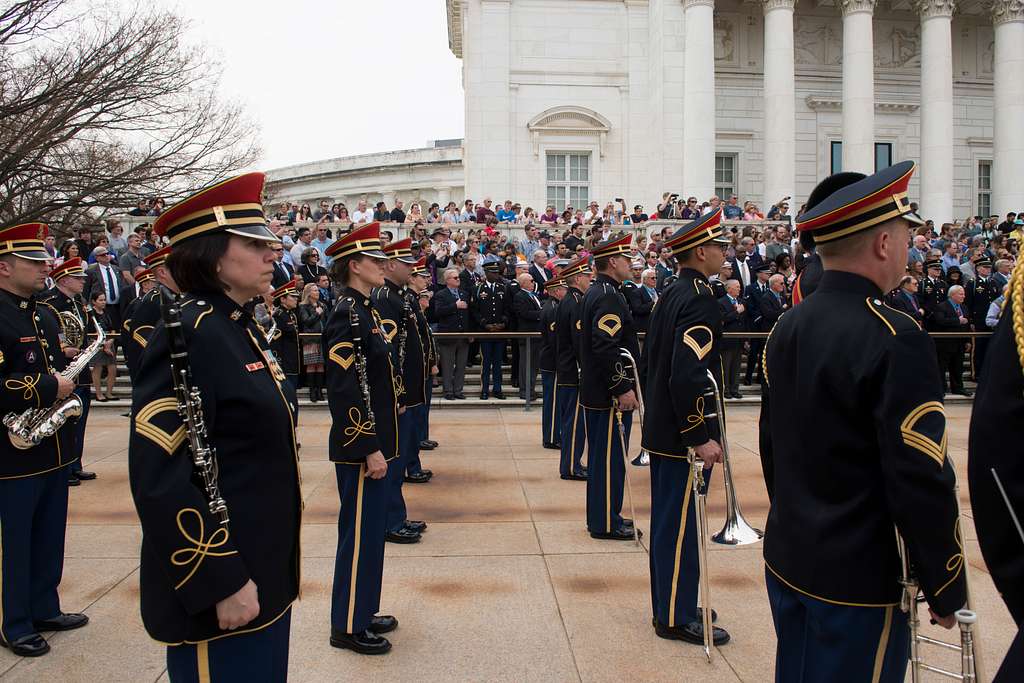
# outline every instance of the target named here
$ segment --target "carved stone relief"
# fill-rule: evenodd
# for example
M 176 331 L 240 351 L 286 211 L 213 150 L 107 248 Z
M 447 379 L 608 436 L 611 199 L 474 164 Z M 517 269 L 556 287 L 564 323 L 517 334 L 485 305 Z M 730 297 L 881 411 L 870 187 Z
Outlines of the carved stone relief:
M 796 16 L 794 26 L 794 38 L 795 60 L 797 64 L 815 66 L 828 65 L 833 66 L 841 64 L 842 45 L 841 40 L 841 31 L 838 21 L 822 17 L 806 16 Z
M 895 69 L 914 68 L 920 66 L 920 24 L 876 22 L 874 38 L 874 62 L 876 67 Z
M 981 26 L 976 30 L 977 50 L 977 70 L 980 75 L 992 76 L 994 69 L 994 29 L 990 26 Z
M 716 15 L 714 19 L 714 45 L 715 61 L 731 64 L 737 63 L 737 38 L 736 23 L 732 17 Z

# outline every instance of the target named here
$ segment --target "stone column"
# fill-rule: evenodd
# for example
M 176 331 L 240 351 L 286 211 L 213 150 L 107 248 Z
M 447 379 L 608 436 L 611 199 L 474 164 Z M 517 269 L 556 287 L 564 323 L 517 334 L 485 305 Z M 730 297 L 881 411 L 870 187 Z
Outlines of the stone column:
M 915 6 L 921 17 L 921 96 L 920 109 L 921 131 L 921 188 L 919 199 L 922 216 L 933 220 L 937 224 L 953 221 L 953 102 L 951 20 L 955 7 L 955 0 L 915 0 Z
M 795 180 L 795 87 L 794 64 L 794 30 L 793 17 L 796 0 L 763 0 L 764 18 L 764 75 L 765 195 L 761 206 L 770 207 L 784 197 L 793 195 Z
M 695 196 L 701 201 L 707 200 L 714 192 L 715 150 L 715 125 L 716 119 L 715 96 L 714 31 L 713 18 L 714 0 L 683 0 L 684 10 L 684 80 L 683 119 L 684 142 L 683 157 L 683 182 L 682 193 Z
M 873 14 L 874 0 L 842 0 L 843 22 L 842 73 L 842 152 L 843 170 L 870 174 L 874 172 L 874 89 Z
M 439 205 L 442 211 L 451 200 L 451 187 L 437 187 L 433 189 L 437 195 L 435 200 Z
M 992 213 L 1003 214 L 1024 209 L 1024 54 L 1021 50 L 1024 45 L 1024 2 L 1020 0 L 994 0 L 991 5 L 993 20 L 995 26 L 993 107 L 994 113 L 992 187 Z

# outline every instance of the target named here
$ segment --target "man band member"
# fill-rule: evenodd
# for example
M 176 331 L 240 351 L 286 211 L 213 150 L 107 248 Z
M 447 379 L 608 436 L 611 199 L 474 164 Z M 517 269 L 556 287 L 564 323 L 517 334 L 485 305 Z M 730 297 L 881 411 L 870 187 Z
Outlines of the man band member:
M 413 267 L 406 291 L 407 298 L 416 314 L 417 325 L 424 347 L 424 359 L 426 370 L 423 385 L 423 403 L 420 409 L 414 409 L 419 448 L 406 465 L 406 483 L 425 483 L 434 475 L 430 469 L 423 469 L 419 455 L 420 450 L 432 450 L 438 446 L 438 442 L 429 438 L 429 414 L 432 398 L 434 378 L 439 374 L 439 358 L 436 344 L 425 313 L 432 293 L 430 289 L 430 273 L 426 265 L 426 257 L 422 256 Z M 426 481 L 422 479 L 421 474 L 426 476 Z
M 166 264 L 167 259 L 171 252 L 171 246 L 166 246 L 144 257 L 147 268 L 153 273 L 158 285 L 136 300 L 125 313 L 122 329 L 121 342 L 129 375 L 134 386 L 141 360 L 141 356 L 147 345 L 149 337 L 161 317 L 160 298 L 160 285 L 174 293 L 178 293 L 178 288 Z
M 554 277 L 545 282 L 544 289 L 546 296 L 542 308 L 540 319 L 540 329 L 541 335 L 539 361 L 542 387 L 542 443 L 544 448 L 553 449 L 561 449 L 561 426 L 555 403 L 556 386 L 555 382 L 556 366 L 556 324 L 555 320 L 559 303 L 565 295 L 567 289 L 561 277 Z
M 989 307 L 994 300 L 1000 296 L 1001 292 L 991 278 L 991 262 L 986 256 L 974 262 L 976 277 L 966 284 L 968 309 L 970 313 L 971 324 L 975 332 L 983 332 L 989 329 L 985 321 Z M 985 354 L 989 341 L 988 337 L 976 337 L 971 340 L 971 361 L 972 375 L 976 380 L 980 380 Z
M 601 242 L 594 250 L 596 279 L 583 297 L 580 319 L 581 385 L 579 402 L 584 411 L 588 438 L 587 528 L 594 539 L 633 540 L 633 520 L 623 518 L 620 514 L 624 490 L 625 466 L 624 455 L 628 448 L 632 411 L 638 407 L 633 378 L 625 369 L 620 349 L 627 349 L 636 360 L 640 355 L 638 342 L 626 301 L 620 290 L 621 282 L 630 277 L 630 252 L 632 236 L 626 236 Z M 619 419 L 624 429 L 624 437 L 618 430 Z
M 984 381 L 979 383 L 970 425 L 968 473 L 971 502 L 980 547 L 989 572 L 995 585 L 1019 629 L 1024 623 L 1024 556 L 1020 534 L 1014 518 L 1024 514 L 1024 461 L 1021 457 L 1024 429 L 1020 416 L 1024 405 L 1024 355 L 1024 334 L 1018 322 L 1024 319 L 1024 268 L 1018 266 L 1012 274 L 1002 315 L 988 344 L 983 372 Z M 1020 630 L 995 679 L 999 681 L 1018 681 L 1024 679 L 1024 630 Z
M 77 355 L 88 342 L 87 334 L 91 328 L 89 315 L 82 295 L 86 277 L 81 259 L 76 257 L 64 262 L 49 274 L 54 286 L 50 291 L 40 297 L 40 301 L 50 306 L 57 315 L 62 327 L 61 352 L 69 360 Z M 91 399 L 90 373 L 87 368 L 76 379 L 75 394 L 82 402 L 82 412 L 72 428 L 73 432 L 72 462 L 68 474 L 68 486 L 79 486 L 81 481 L 94 480 L 97 474 L 82 469 L 81 461 L 84 451 L 84 440 Z M 68 324 L 76 329 L 69 335 L 65 322 L 60 313 L 74 320 Z M 72 338 L 80 333 L 81 339 L 76 341 Z
M 67 468 L 73 457 L 73 425 L 65 424 L 56 434 L 27 449 L 16 448 L 6 434 L 0 435 L 0 644 L 20 656 L 41 656 L 51 649 L 39 632 L 65 630 L 82 627 L 89 621 L 85 615 L 61 613 L 58 590 L 62 574 L 68 501 Z M 31 223 L 0 230 L 0 317 L 5 322 L 0 327 L 0 415 L 20 414 L 29 409 L 47 408 L 69 397 L 75 389 L 74 380 L 57 375 L 67 366 L 68 360 L 61 352 L 60 325 L 51 308 L 34 302 L 33 295 L 44 290 L 50 257 L 43 244 L 49 230 L 45 224 Z
M 405 295 L 405 288 L 416 260 L 412 257 L 410 237 L 393 243 L 382 249 L 388 258 L 384 265 L 384 284 L 373 291 L 373 303 L 381 318 L 381 331 L 392 349 L 398 406 L 398 459 L 389 464 L 387 477 L 390 488 L 385 541 L 403 544 L 419 542 L 427 526 L 425 522 L 409 520 L 402 490 L 408 461 L 418 458 L 419 441 L 414 413 L 408 409 L 422 406 L 422 388 L 424 384 L 424 358 L 422 341 L 416 326 L 415 314 Z M 420 473 L 415 478 L 430 478 Z
M 272 294 L 274 303 L 273 322 L 277 325 L 270 345 L 290 385 L 293 396 L 298 388 L 298 379 L 301 357 L 298 322 L 296 312 L 302 285 L 299 281 L 293 279 L 274 290 Z M 295 399 L 296 413 L 298 403 Z
M 774 454 L 774 492 L 765 535 L 766 582 L 777 636 L 776 681 L 870 680 L 903 682 L 908 659 L 909 637 L 906 614 L 900 610 L 901 564 L 894 529 L 905 540 L 912 566 L 935 620 L 948 629 L 955 623 L 954 612 L 965 604 L 964 550 L 959 521 L 954 472 L 946 453 L 947 429 L 937 365 L 931 340 L 912 318 L 881 303 L 884 294 L 895 287 L 907 266 L 909 227 L 920 224 L 906 196 L 915 165 L 907 160 L 860 180 L 850 174 L 823 180 L 813 192 L 796 228 L 813 232 L 825 271 L 814 294 L 781 316 L 766 344 L 764 369 L 771 405 L 770 425 Z
M 569 263 L 560 273 L 559 279 L 566 284 L 567 290 L 558 307 L 555 320 L 556 390 L 556 414 L 561 427 L 562 438 L 559 470 L 562 480 L 587 480 L 587 471 L 581 463 L 586 440 L 586 429 L 583 412 L 579 402 L 580 334 L 581 325 L 580 315 L 584 293 L 590 285 L 592 274 L 588 257 L 582 256 Z
M 699 573 L 695 501 L 693 495 L 693 471 L 687 457 L 692 453 L 702 459 L 708 468 L 723 457 L 718 420 L 705 420 L 705 415 L 716 410 L 706 397 L 710 384 L 707 373 L 710 367 L 721 387 L 720 345 L 723 317 L 708 278 L 720 271 L 730 238 L 723 236 L 721 207 L 682 227 L 664 244 L 671 249 L 678 265 L 678 281 L 664 291 L 651 317 L 644 352 L 646 409 L 641 444 L 651 455 L 651 537 L 650 556 L 653 620 L 657 636 L 704 645 L 703 619 L 697 604 Z M 719 646 L 730 641 L 726 630 L 713 626 L 713 643 Z M 705 471 L 706 482 L 711 472 Z
M 474 317 L 479 328 L 486 332 L 502 332 L 508 328 L 511 315 L 511 296 L 508 284 L 502 276 L 503 262 L 494 260 L 483 264 L 486 280 L 478 285 L 474 291 L 471 304 Z M 480 340 L 482 359 L 480 400 L 488 400 L 491 388 L 495 399 L 504 400 L 505 396 L 502 391 L 502 366 L 507 340 L 487 337 Z
M 336 474 L 341 503 L 338 526 L 339 535 L 333 588 L 330 641 L 333 647 L 346 648 L 362 654 L 383 654 L 391 650 L 391 643 L 381 635 L 397 628 L 397 620 L 390 616 L 378 616 L 383 568 L 386 521 L 390 489 L 387 479 L 388 462 L 398 458 L 397 426 L 398 414 L 391 346 L 383 331 L 381 317 L 371 299 L 372 288 L 383 286 L 386 256 L 381 249 L 379 222 L 373 222 L 351 231 L 326 249 L 332 259 L 331 278 L 343 288 L 340 300 L 331 313 L 323 337 L 323 353 L 326 360 L 328 399 L 332 420 L 328 458 L 336 464 Z
M 247 680 L 284 680 L 287 675 L 291 607 L 299 592 L 299 530 L 302 504 L 292 406 L 286 396 L 286 379 L 272 355 L 260 326 L 244 308 L 248 300 L 269 290 L 275 258 L 269 244 L 278 240 L 267 228 L 261 205 L 264 174 L 250 173 L 217 184 L 164 211 L 155 222 L 153 231 L 173 244 L 166 265 L 185 295 L 180 304 L 180 322 L 158 323 L 148 338 L 134 387 L 129 452 L 130 485 L 143 532 L 140 579 L 142 621 L 151 637 L 167 645 L 167 664 L 170 681 L 216 680 L 223 677 Z M 184 420 L 178 408 L 181 397 L 172 372 L 172 347 L 176 364 L 184 347 L 193 387 L 202 395 L 200 420 Z M 190 443 L 194 439 L 216 451 L 209 468 L 196 464 Z

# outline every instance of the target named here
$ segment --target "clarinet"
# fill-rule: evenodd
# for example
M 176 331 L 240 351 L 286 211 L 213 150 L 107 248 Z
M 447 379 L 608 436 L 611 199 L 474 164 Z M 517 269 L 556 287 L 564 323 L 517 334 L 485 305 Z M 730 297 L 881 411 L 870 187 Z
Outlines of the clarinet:
M 412 311 L 407 298 L 402 291 L 398 293 L 402 301 L 402 309 L 403 323 L 399 331 L 398 366 L 397 370 L 400 374 L 404 369 L 404 365 L 406 353 L 406 345 L 408 333 L 408 327 L 410 323 L 410 318 L 412 318 Z M 412 323 L 415 324 L 414 318 Z
M 370 388 L 368 380 L 367 361 L 363 347 L 360 332 L 360 323 L 354 299 L 350 299 L 349 312 L 357 375 L 366 410 L 367 420 L 371 423 L 371 428 L 375 428 L 375 418 L 372 408 Z
M 188 437 L 188 446 L 192 457 L 195 473 L 201 481 L 206 494 L 210 513 L 216 517 L 220 525 L 226 526 L 229 521 L 227 506 L 219 491 L 218 478 L 218 468 L 216 450 L 209 442 L 203 414 L 200 390 L 193 385 L 187 345 L 181 321 L 181 298 L 159 286 L 159 293 L 162 318 L 167 332 L 173 381 L 178 412 L 184 422 Z

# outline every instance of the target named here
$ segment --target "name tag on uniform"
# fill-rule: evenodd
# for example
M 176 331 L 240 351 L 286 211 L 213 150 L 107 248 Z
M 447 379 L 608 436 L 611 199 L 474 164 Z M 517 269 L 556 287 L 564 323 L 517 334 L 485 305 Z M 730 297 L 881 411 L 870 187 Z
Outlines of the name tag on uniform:
M 36 341 L 37 338 L 33 336 L 28 336 L 24 337 L 21 337 L 19 340 L 20 343 L 30 343 Z
M 251 363 L 245 365 L 246 369 L 250 372 L 255 372 L 265 368 L 265 364 L 261 361 Z

